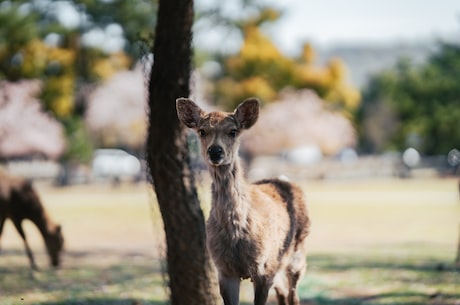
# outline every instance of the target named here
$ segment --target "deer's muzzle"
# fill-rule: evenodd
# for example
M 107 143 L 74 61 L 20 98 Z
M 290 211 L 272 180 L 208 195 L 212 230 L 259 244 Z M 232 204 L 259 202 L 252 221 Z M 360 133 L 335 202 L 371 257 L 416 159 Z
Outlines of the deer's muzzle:
M 222 147 L 217 145 L 211 145 L 207 151 L 209 159 L 213 165 L 218 165 L 223 161 L 224 157 L 224 151 Z

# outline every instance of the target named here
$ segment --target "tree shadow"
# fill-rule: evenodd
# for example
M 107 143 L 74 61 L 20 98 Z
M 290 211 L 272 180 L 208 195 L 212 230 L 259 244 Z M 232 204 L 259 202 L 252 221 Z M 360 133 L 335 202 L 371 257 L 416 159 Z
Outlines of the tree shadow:
M 460 293 L 456 294 L 443 293 L 439 292 L 431 293 L 403 292 L 390 292 L 388 293 L 376 294 L 363 297 L 352 297 L 330 298 L 322 296 L 311 299 L 307 299 L 301 300 L 301 305 L 378 305 L 392 305 L 396 304 L 411 305 L 434 304 L 439 305 L 444 305 L 457 304 L 460 299 Z
M 167 303 L 163 302 L 156 301 L 141 299 L 123 298 L 117 299 L 119 298 L 88 298 L 90 299 L 78 300 L 72 299 L 59 301 L 55 302 L 41 302 L 35 305 L 164 305 Z
M 139 252 L 114 253 L 113 251 L 74 251 L 66 253 L 67 263 L 65 259 L 63 266 L 57 269 L 43 266 L 39 271 L 31 271 L 29 265 L 17 259 L 11 264 L 0 265 L 0 295 L 11 298 L 27 297 L 28 293 L 32 291 L 39 293 L 61 296 L 63 291 L 67 291 L 75 299 L 65 300 L 68 296 L 64 295 L 62 300 L 55 304 L 158 304 L 151 301 L 126 298 L 117 299 L 117 294 L 110 291 L 113 290 L 131 294 L 130 291 L 146 291 L 154 289 L 162 295 L 166 293 L 163 275 L 163 268 L 159 260 L 154 260 L 149 256 Z M 96 293 L 106 298 L 90 299 Z M 15 255 L 19 253 L 9 251 L 8 255 Z M 107 286 L 111 289 L 106 293 Z
M 348 256 L 330 254 L 309 255 L 309 262 L 324 271 L 335 271 L 339 272 L 343 271 L 354 270 L 358 268 L 365 269 L 406 270 L 410 271 L 431 272 L 460 272 L 453 262 L 448 262 L 432 258 L 426 258 L 410 259 L 390 257 L 385 258 L 379 257 L 378 258 L 347 255 Z
M 311 254 L 308 259 L 312 273 L 322 277 L 346 276 L 358 273 L 380 278 L 373 283 L 363 283 L 363 293 L 343 293 L 332 295 L 337 290 L 347 291 L 346 283 L 338 287 L 334 283 L 319 287 L 322 292 L 316 293 L 314 288 L 304 295 L 301 305 L 355 305 L 367 305 L 398 304 L 402 305 L 421 304 L 444 305 L 460 304 L 460 290 L 454 289 L 443 290 L 443 285 L 460 285 L 460 274 L 452 263 L 427 257 L 393 257 L 344 254 L 343 255 L 326 254 Z M 133 289 L 148 291 L 166 285 L 163 277 L 164 267 L 158 259 L 154 263 L 151 257 L 140 252 L 115 253 L 108 251 L 74 251 L 65 253 L 71 263 L 58 270 L 46 269 L 39 272 L 37 278 L 29 278 L 29 267 L 26 261 L 21 261 L 14 265 L 0 265 L 0 272 L 3 278 L 9 278 L 5 283 L 0 277 L 0 294 L 6 293 L 6 296 L 22 296 L 33 290 L 54 293 L 64 290 L 72 291 L 71 297 L 65 296 L 60 301 L 36 303 L 40 305 L 59 305 L 63 304 L 94 305 L 104 304 L 127 305 L 157 305 L 166 303 L 160 301 L 138 298 L 121 297 L 111 294 L 95 298 L 85 292 L 97 291 L 105 286 L 127 291 Z M 393 286 L 380 293 L 364 292 L 369 287 L 378 288 L 377 291 L 382 290 L 380 285 L 385 285 L 390 280 L 400 288 Z M 23 255 L 22 250 L 8 250 L 6 255 Z M 429 289 L 412 289 L 410 285 L 422 283 Z M 113 261 L 99 265 L 94 263 L 111 256 Z M 253 304 L 251 302 L 242 302 L 243 305 Z M 272 300 L 270 305 L 277 304 Z M 358 290 L 354 281 L 355 291 Z M 13 281 L 19 283 L 12 285 Z M 311 280 L 315 281 L 314 275 Z
M 449 305 L 460 304 L 460 290 L 454 287 L 460 287 L 460 271 L 455 266 L 453 262 L 428 256 L 396 256 L 374 255 L 359 255 L 347 254 L 337 255 L 329 254 L 314 254 L 309 256 L 309 262 L 312 276 L 309 280 L 312 286 L 305 285 L 304 296 L 308 294 L 312 297 L 302 299 L 301 305 L 336 305 L 340 304 L 351 305 L 357 304 L 362 305 L 402 304 L 400 305 L 423 304 Z M 320 283 L 315 282 L 318 278 Z

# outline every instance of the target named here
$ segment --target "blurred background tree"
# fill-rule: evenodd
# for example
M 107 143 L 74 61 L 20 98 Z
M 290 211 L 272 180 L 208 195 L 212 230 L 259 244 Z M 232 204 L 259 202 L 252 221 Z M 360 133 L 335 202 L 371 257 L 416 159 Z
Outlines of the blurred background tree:
M 40 98 L 44 111 L 52 113 L 65 128 L 65 136 L 67 140 L 67 151 L 63 156 L 65 160 L 88 161 L 91 156 L 92 146 L 102 147 L 115 145 L 136 152 L 142 151 L 143 141 L 131 141 L 134 137 L 126 137 L 126 123 L 103 119 L 109 111 L 92 111 L 92 109 L 110 109 L 118 113 L 115 109 L 130 109 L 132 100 L 114 90 L 108 90 L 109 94 L 97 95 L 96 86 L 109 87 L 113 77 L 135 66 L 137 61 L 150 52 L 154 26 L 156 19 L 157 1 L 131 0 L 98 1 L 82 0 L 64 1 L 12 0 L 3 2 L 0 7 L 0 20 L 4 25 L 1 29 L 4 39 L 0 41 L 0 77 L 11 81 L 40 78 L 43 82 Z M 351 115 L 359 102 L 359 92 L 346 82 L 346 67 L 340 59 L 332 59 L 324 66 L 318 66 L 315 62 L 315 51 L 311 45 L 306 44 L 298 57 L 290 57 L 282 54 L 273 42 L 264 33 L 264 27 L 277 21 L 282 12 L 259 1 L 240 1 L 244 12 L 236 17 L 227 17 L 221 4 L 208 11 L 197 12 L 197 18 L 209 19 L 239 32 L 243 39 L 240 51 L 230 54 L 210 54 L 201 58 L 197 51 L 197 66 L 208 60 L 215 60 L 220 63 L 221 71 L 210 78 L 212 101 L 223 108 L 231 108 L 248 96 L 258 96 L 266 104 L 279 100 L 280 92 L 289 86 L 295 89 L 311 88 L 332 107 Z M 129 125 L 145 129 L 145 121 L 137 115 Z M 104 126 L 98 125 L 98 132 L 93 128 L 98 121 L 108 123 Z M 118 107 L 115 103 L 124 103 L 126 108 Z M 136 107 L 143 110 L 142 103 L 136 103 Z M 117 89 L 122 90 L 123 86 L 119 85 Z
M 41 106 L 37 96 L 41 89 L 41 83 L 37 80 L 25 80 L 16 82 L 0 81 L 0 160 L 15 157 L 23 157 L 32 156 L 40 158 L 56 158 L 60 156 L 65 149 L 65 144 L 62 125 L 54 118 L 48 114 L 41 111 Z
M 144 79 L 142 68 L 137 66 L 134 70 L 119 72 L 92 91 L 88 98 L 88 105 L 85 116 L 85 122 L 91 134 L 91 139 L 96 143 L 104 147 L 116 147 L 129 150 L 137 155 L 142 155 L 143 153 L 147 127 Z M 114 113 L 123 115 L 113 115 Z
M 418 65 L 414 64 L 408 59 L 401 59 L 397 67 L 379 73 L 372 78 L 364 92 L 364 99 L 357 118 L 360 127 L 361 146 L 364 152 L 381 152 L 385 150 L 403 150 L 409 147 L 413 147 L 426 155 L 445 154 L 460 144 L 460 45 L 451 43 L 439 42 L 437 51 L 432 54 L 425 63 Z
M 340 112 L 353 121 L 360 132 L 361 149 L 365 152 L 381 152 L 388 149 L 400 150 L 412 145 L 427 154 L 444 153 L 458 144 L 458 89 L 454 82 L 458 79 L 458 45 L 440 43 L 438 50 L 423 66 L 402 60 L 398 66 L 374 76 L 365 89 L 364 104 L 360 105 L 360 92 L 347 81 L 347 68 L 342 59 L 336 57 L 324 60 L 309 42 L 301 46 L 297 55 L 285 55 L 271 39 L 270 30 L 284 13 L 273 5 L 254 0 L 233 1 L 231 11 L 219 0 L 209 7 L 197 7 L 195 32 L 209 33 L 210 26 L 216 25 L 227 30 L 230 35 L 222 35 L 235 47 L 217 51 L 205 51 L 196 43 L 195 65 L 205 86 L 197 90 L 205 91 L 205 99 L 224 109 L 233 109 L 237 103 L 249 96 L 257 96 L 265 103 L 280 102 L 285 89 L 312 89 L 324 101 L 325 109 Z M 151 52 L 158 1 L 132 0 L 65 0 L 60 1 L 42 0 L 9 0 L 0 2 L 0 80 L 18 82 L 24 79 L 41 79 L 41 86 L 37 98 L 44 112 L 49 113 L 64 127 L 67 151 L 62 157 L 63 161 L 89 162 L 93 147 L 107 147 L 115 145 L 140 155 L 144 145 L 145 127 L 145 97 L 138 93 L 135 102 L 125 94 L 118 94 L 127 87 L 120 85 L 114 86 L 127 70 L 132 70 L 141 60 L 152 59 Z M 140 112 L 133 111 L 132 120 L 105 120 L 111 116 L 117 119 L 121 111 L 139 106 Z M 127 84 L 144 76 L 144 89 L 148 72 L 140 69 L 140 74 L 121 83 Z M 94 99 L 103 88 L 114 88 Z M 126 135 L 126 127 L 137 135 L 132 137 Z M 98 121 L 107 124 L 93 128 Z M 108 109 L 104 111 L 88 111 L 91 109 Z
M 278 99 L 281 91 L 286 88 L 304 89 L 308 88 L 313 90 L 322 98 L 326 100 L 333 109 L 337 109 L 351 115 L 359 105 L 360 99 L 360 92 L 347 82 L 347 76 L 345 64 L 338 58 L 333 58 L 324 66 L 319 66 L 315 61 L 315 52 L 311 44 L 306 44 L 302 47 L 302 51 L 298 57 L 292 58 L 283 54 L 263 31 L 263 26 L 277 21 L 281 15 L 280 11 L 272 7 L 257 5 L 249 1 L 252 13 L 242 19 L 227 20 L 226 23 L 238 29 L 244 38 L 240 50 L 235 54 L 217 54 L 221 68 L 219 73 L 215 74 L 213 80 L 215 84 L 211 91 L 213 102 L 222 106 L 227 109 L 233 109 L 245 98 L 249 96 L 258 96 L 264 103 L 269 103 Z M 220 16 L 225 20 L 229 17 Z
M 110 1 L 95 1 L 79 0 L 69 1 L 11 0 L 0 3 L 0 75 L 0 79 L 16 82 L 25 79 L 42 79 L 42 90 L 38 96 L 43 111 L 49 112 L 64 126 L 67 149 L 63 156 L 63 160 L 73 160 L 77 162 L 87 162 L 92 154 L 92 142 L 84 125 L 87 97 L 79 98 L 86 85 L 106 81 L 118 72 L 132 68 L 139 57 L 146 54 L 152 40 L 156 14 L 156 1 L 145 1 L 141 0 L 127 1 L 118 0 Z M 112 107 L 108 104 L 107 111 Z

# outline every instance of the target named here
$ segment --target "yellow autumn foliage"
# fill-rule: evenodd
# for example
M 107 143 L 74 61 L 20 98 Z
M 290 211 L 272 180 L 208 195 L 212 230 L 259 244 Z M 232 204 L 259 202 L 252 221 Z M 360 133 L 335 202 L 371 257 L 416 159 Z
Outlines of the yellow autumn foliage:
M 361 95 L 359 90 L 349 87 L 348 87 L 341 84 L 328 91 L 324 98 L 324 99 L 333 103 L 346 109 L 356 109 L 359 105 L 361 99 Z
M 248 78 L 241 82 L 241 86 L 243 89 L 243 96 L 241 99 L 252 96 L 256 96 L 264 101 L 268 101 L 272 100 L 276 97 L 276 93 L 267 81 L 263 77 L 253 76 L 255 77 Z
M 257 27 L 253 26 L 247 26 L 246 29 L 247 39 L 245 39 L 239 53 L 234 56 L 230 56 L 225 63 L 227 69 L 231 77 L 240 80 L 247 77 L 258 76 L 266 76 L 270 77 L 272 82 L 278 83 L 279 82 L 278 78 L 290 74 L 289 70 L 292 64 L 288 58 L 284 57 L 280 51 L 274 46 L 268 38 L 263 35 Z
M 258 27 L 250 26 L 246 28 L 246 38 L 240 51 L 239 57 L 245 60 L 256 59 L 261 61 L 278 60 L 283 57 L 279 51 L 271 42 L 267 37 L 262 34 Z
M 282 89 L 288 87 L 293 87 L 298 89 L 309 88 L 317 92 L 319 96 L 345 112 L 353 111 L 359 105 L 361 97 L 359 91 L 348 83 L 346 67 L 342 60 L 338 58 L 333 58 L 324 66 L 315 65 L 315 52 L 311 44 L 304 44 L 299 58 L 291 58 L 283 55 L 267 36 L 263 35 L 256 22 L 252 22 L 243 27 L 244 39 L 242 46 L 237 54 L 229 57 L 224 61 L 225 76 L 216 82 L 216 89 L 217 101 L 230 109 L 234 107 L 243 99 L 248 96 L 257 96 L 265 102 L 271 102 L 275 100 Z
M 72 115 L 73 110 L 74 106 L 74 95 L 75 77 L 73 73 L 68 73 L 63 75 L 47 77 L 49 78 L 45 81 L 44 92 L 45 101 L 49 109 L 59 118 L 66 118 Z
M 49 48 L 48 57 L 49 57 L 49 61 L 55 61 L 59 63 L 62 67 L 69 68 L 73 67 L 76 57 L 75 50 L 71 49 L 60 48 L 52 47 L 53 48 Z
M 73 101 L 71 96 L 62 96 L 62 95 L 53 100 L 54 111 L 58 117 L 64 118 L 69 117 L 73 110 Z
M 49 46 L 39 39 L 33 39 L 16 52 L 17 63 L 14 67 L 14 72 L 22 78 L 40 78 L 43 82 L 42 92 L 40 97 L 44 104 L 46 109 L 51 112 L 59 119 L 65 119 L 73 116 L 77 68 L 77 49 L 70 47 L 59 47 Z M 96 56 L 92 58 L 97 58 L 90 67 L 92 74 L 99 79 L 107 79 L 116 73 L 122 70 L 126 70 L 131 64 L 131 60 L 124 52 L 119 52 L 108 55 Z M 8 49 L 4 45 L 0 45 L 0 60 L 5 61 L 12 56 Z
M 48 62 L 48 48 L 41 40 L 35 39 L 29 42 L 25 47 L 22 52 L 23 58 L 21 69 L 21 73 L 28 76 L 32 77 L 36 77 L 40 71 L 44 70 Z
M 47 45 L 42 41 L 38 39 L 33 39 L 20 51 L 21 57 L 20 73 L 23 77 L 34 78 L 41 78 L 43 81 L 42 99 L 49 110 L 55 114 L 57 118 L 65 118 L 71 115 L 73 111 L 75 78 L 75 70 L 76 51 L 72 49 L 53 47 Z
M 311 44 L 305 43 L 302 48 L 302 52 L 300 57 L 300 61 L 306 64 L 310 65 L 314 63 L 316 56 L 316 54 Z
M 107 57 L 97 59 L 94 64 L 92 69 L 94 74 L 99 78 L 103 80 L 108 79 L 118 72 L 128 69 L 131 63 L 131 59 L 123 52 L 116 52 Z
M 328 63 L 326 67 L 326 69 L 330 75 L 330 79 L 331 85 L 343 83 L 345 78 L 346 78 L 346 69 L 345 65 L 341 59 L 337 58 L 332 58 Z
M 323 68 L 309 65 L 307 64 L 301 64 L 296 66 L 295 72 L 295 81 L 294 86 L 301 88 L 307 84 L 310 86 L 315 88 L 320 87 L 326 87 L 330 84 L 332 79 L 329 71 Z
M 281 15 L 280 11 L 269 7 L 267 7 L 261 11 L 259 17 L 254 20 L 253 24 L 259 24 L 263 22 L 269 21 L 271 22 L 275 21 L 279 19 Z

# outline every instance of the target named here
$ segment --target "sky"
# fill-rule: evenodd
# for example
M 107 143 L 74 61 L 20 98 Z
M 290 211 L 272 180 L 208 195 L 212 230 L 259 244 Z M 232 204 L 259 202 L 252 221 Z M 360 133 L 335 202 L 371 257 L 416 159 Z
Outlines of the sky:
M 456 0 L 351 0 L 288 0 L 284 2 L 286 14 L 277 25 L 275 30 L 276 40 L 286 48 L 292 48 L 294 42 L 305 39 L 321 45 L 327 45 L 341 43 L 378 42 L 385 42 L 393 40 L 413 40 L 430 38 L 455 32 L 460 33 L 460 1 Z
M 433 39 L 456 33 L 460 39 L 460 0 L 454 0 L 300 0 L 268 1 L 264 2 L 272 3 L 284 11 L 283 17 L 267 30 L 277 45 L 287 53 L 294 53 L 300 50 L 301 44 L 306 41 L 324 47 L 342 44 L 353 44 L 386 43 L 395 41 Z M 227 37 L 221 38 L 219 43 L 219 33 L 213 29 L 206 33 L 204 40 L 201 36 L 196 39 L 197 43 L 213 49 L 213 45 L 222 45 L 227 48 L 232 46 L 226 46 Z M 195 0 L 200 5 L 218 0 Z
M 274 24 L 266 28 L 267 32 L 280 49 L 288 54 L 294 54 L 300 52 L 301 45 L 305 42 L 309 42 L 317 46 L 324 47 L 347 44 L 364 44 L 377 43 L 381 44 L 396 41 L 413 41 L 439 38 L 443 36 L 456 34 L 460 39 L 460 0 L 285 0 L 281 1 L 273 0 L 259 0 L 258 2 L 271 4 L 285 12 L 281 19 Z M 195 46 L 213 50 L 224 50 L 232 52 L 239 50 L 240 36 L 207 24 L 196 29 Z M 110 52 L 124 47 L 121 30 L 113 26 L 85 35 L 84 42 L 90 45 L 102 45 Z M 203 0 L 195 0 L 196 7 L 201 8 L 211 4 L 225 5 L 227 14 L 235 17 L 242 15 L 238 5 L 239 1 Z M 59 15 L 62 23 L 70 27 L 78 25 L 80 18 L 74 9 L 63 2 L 60 2 Z

